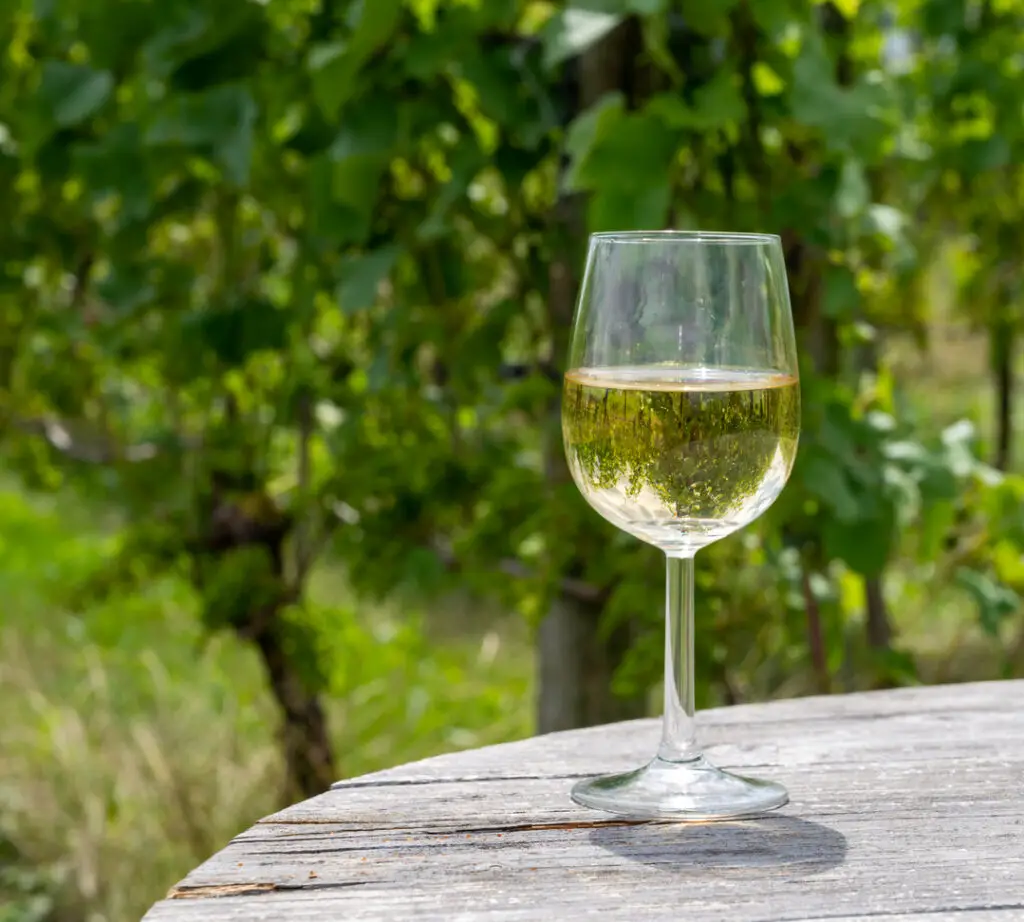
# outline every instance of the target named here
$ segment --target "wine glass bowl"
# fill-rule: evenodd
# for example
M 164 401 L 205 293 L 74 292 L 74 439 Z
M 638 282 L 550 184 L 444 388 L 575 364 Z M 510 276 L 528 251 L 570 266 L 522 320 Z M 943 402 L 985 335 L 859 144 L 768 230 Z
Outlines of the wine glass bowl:
M 563 431 L 569 467 L 583 496 L 602 516 L 617 527 L 668 552 L 690 553 L 749 524 L 768 508 L 784 487 L 795 457 L 799 419 L 799 386 L 793 375 L 745 369 L 652 365 L 572 370 L 565 377 L 563 400 Z
M 714 767 L 702 756 L 693 736 L 693 556 L 699 549 L 751 523 L 773 503 L 785 485 L 795 458 L 799 433 L 800 403 L 796 348 L 780 240 L 773 235 L 687 232 L 631 232 L 593 235 L 575 314 L 563 394 L 563 434 L 570 473 L 587 502 L 611 524 L 663 550 L 667 557 L 666 675 L 664 737 L 654 762 L 634 772 L 583 781 L 572 792 L 577 802 L 616 813 L 706 820 L 750 815 L 782 805 L 788 798 L 782 786 L 733 776 Z

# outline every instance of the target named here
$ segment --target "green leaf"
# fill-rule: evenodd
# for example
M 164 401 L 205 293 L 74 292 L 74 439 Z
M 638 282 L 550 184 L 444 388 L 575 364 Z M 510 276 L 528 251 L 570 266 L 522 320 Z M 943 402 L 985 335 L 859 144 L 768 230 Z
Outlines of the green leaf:
M 1008 540 L 1018 547 L 1024 547 L 1024 479 L 1019 476 L 1008 476 L 985 492 L 983 507 L 990 520 L 994 538 Z
M 208 13 L 196 7 L 183 9 L 179 7 L 172 12 L 172 21 L 144 44 L 141 50 L 141 58 L 145 69 L 151 75 L 162 79 L 168 77 L 181 62 L 202 49 L 203 40 L 211 33 L 211 19 Z
M 1000 169 L 1010 163 L 1013 153 L 1009 140 L 1001 134 L 995 134 L 988 138 L 980 139 L 973 138 L 966 141 L 962 147 L 963 167 L 967 173 L 978 173 L 990 170 Z
M 649 16 L 664 12 L 669 8 L 669 0 L 624 0 L 624 4 L 627 11 L 643 16 Z
M 930 455 L 925 446 L 918 442 L 909 440 L 899 440 L 886 443 L 883 447 L 883 455 L 888 459 L 902 464 L 923 465 L 930 461 Z
M 222 167 L 225 176 L 237 186 L 244 186 L 248 181 L 251 163 L 257 107 L 247 87 L 239 85 L 223 85 L 200 94 L 185 94 L 172 98 L 158 114 L 144 135 L 144 142 L 151 146 L 176 145 L 200 148 L 209 158 Z
M 340 280 L 336 290 L 336 297 L 344 313 L 351 314 L 361 311 L 373 304 L 380 284 L 390 273 L 401 250 L 396 246 L 386 246 L 365 254 L 347 257 L 342 263 L 339 272 Z
M 674 93 L 662 93 L 654 96 L 648 101 L 644 111 L 655 116 L 669 128 L 680 129 L 691 127 L 695 124 L 697 117 L 692 109 L 687 104 L 681 94 Z
M 665 11 L 669 6 L 669 0 L 571 0 L 566 5 L 574 9 L 595 13 L 617 15 L 625 15 L 631 13 L 642 15 L 648 15 Z
M 267 550 L 260 545 L 250 545 L 231 549 L 218 557 L 210 556 L 205 562 L 201 615 L 208 629 L 216 630 L 232 626 L 241 627 L 257 611 L 273 601 L 280 590 L 273 577 L 273 569 Z
M 863 519 L 848 524 L 836 519 L 826 518 L 822 524 L 822 538 L 826 553 L 830 558 L 842 560 L 852 570 L 866 577 L 876 576 L 881 573 L 889 559 L 895 540 L 895 524 L 890 509 L 885 514 L 869 519 Z
M 822 307 L 826 316 L 835 319 L 849 318 L 855 315 L 860 302 L 860 296 L 853 273 L 844 266 L 829 266 L 825 271 L 824 291 Z
M 836 194 L 836 209 L 841 217 L 849 219 L 861 214 L 867 206 L 870 198 L 870 190 L 863 166 L 857 159 L 849 158 L 844 163 L 842 169 Z
M 741 94 L 737 75 L 730 69 L 722 68 L 712 80 L 696 92 L 694 98 L 694 110 L 698 121 L 696 127 L 708 129 L 718 128 L 743 120 L 746 114 L 746 107 Z
M 329 151 L 331 158 L 338 161 L 355 156 L 374 155 L 384 158 L 389 158 L 398 141 L 400 133 L 400 123 L 406 121 L 404 108 L 398 111 L 394 107 L 382 105 L 380 99 L 372 98 L 367 102 L 344 113 L 341 127 Z
M 892 240 L 896 240 L 902 237 L 907 220 L 906 216 L 898 209 L 889 205 L 874 204 L 868 210 L 868 218 L 871 229 L 881 235 Z
M 1020 598 L 1015 592 L 993 580 L 990 576 L 977 570 L 962 568 L 956 572 L 956 581 L 971 594 L 978 607 L 979 622 L 984 631 L 991 636 L 998 636 L 999 629 L 1005 618 L 1016 611 L 1020 604 Z
M 84 65 L 77 65 L 59 61 L 48 61 L 43 64 L 39 92 L 39 99 L 45 110 L 56 125 L 65 128 L 80 124 L 98 111 L 109 98 L 114 86 L 114 78 L 109 72 L 96 70 Z
M 550 18 L 541 31 L 541 39 L 544 50 L 544 61 L 546 67 L 552 68 L 581 53 L 605 36 L 622 21 L 622 15 L 571 8 L 557 12 Z
M 106 305 L 110 306 L 121 316 L 130 315 L 140 307 L 151 302 L 156 294 L 155 289 L 148 282 L 144 273 L 136 267 L 114 267 L 97 286 L 98 293 Z
M 818 498 L 826 509 L 830 510 L 840 521 L 847 523 L 857 521 L 861 514 L 857 498 L 851 487 L 841 464 L 819 453 L 810 455 L 802 465 L 802 480 L 809 494 Z
M 751 70 L 751 75 L 758 94 L 762 96 L 773 96 L 782 93 L 785 88 L 785 82 L 765 61 L 756 61 Z
M 310 237 L 332 247 L 344 244 L 357 244 L 362 242 L 369 228 L 369 213 L 365 208 L 360 212 L 336 201 L 333 189 L 336 166 L 325 153 L 311 159 L 309 170 L 307 194 L 308 221 L 307 228 Z M 345 181 L 340 184 L 343 195 L 345 190 Z
M 168 81 L 168 88 L 176 91 L 195 92 L 211 89 L 222 84 L 252 79 L 262 67 L 270 50 L 267 46 L 269 22 L 253 3 L 233 4 L 219 4 L 215 12 L 200 13 L 198 18 L 207 20 L 193 37 L 168 50 L 164 63 L 167 68 L 163 75 Z M 127 4 L 129 10 L 135 5 Z M 180 4 L 167 4 L 172 7 Z
M 400 126 L 395 111 L 372 101 L 345 114 L 340 132 L 328 152 L 331 165 L 330 195 L 332 202 L 342 206 L 347 214 L 345 239 L 355 242 L 362 241 L 370 231 L 370 224 L 377 201 L 381 178 L 397 143 Z
M 354 30 L 350 41 L 351 53 L 362 61 L 382 46 L 391 36 L 398 24 L 403 6 L 402 0 L 354 0 L 348 14 L 349 24 Z
M 569 127 L 564 145 L 571 161 L 563 181 L 566 191 L 573 191 L 580 188 L 580 171 L 600 135 L 608 130 L 624 112 L 625 102 L 624 96 L 619 91 L 604 95 L 593 105 L 578 116 Z
M 838 458 L 848 458 L 854 455 L 858 447 L 858 427 L 856 421 L 851 419 L 851 406 L 831 399 L 825 409 L 825 417 L 818 432 L 818 441 L 829 453 Z
M 349 24 L 354 28 L 347 40 L 339 40 L 314 46 L 307 57 L 306 66 L 312 80 L 314 98 L 327 119 L 332 121 L 337 118 L 343 106 L 352 96 L 356 87 L 356 78 L 364 64 L 391 36 L 398 23 L 402 7 L 401 0 L 355 0 L 349 11 Z
M 349 207 L 368 221 L 376 203 L 380 180 L 386 164 L 380 157 L 370 155 L 351 156 L 334 164 L 332 173 L 331 192 L 333 200 Z
M 882 470 L 882 481 L 889 501 L 893 504 L 898 522 L 901 527 L 906 527 L 916 520 L 921 511 L 922 499 L 920 488 L 912 474 L 893 464 L 885 464 Z
M 535 148 L 547 137 L 549 132 L 557 123 L 557 116 L 552 112 L 543 73 L 538 73 L 535 65 L 514 52 L 496 49 L 479 53 L 461 52 L 459 71 L 475 92 L 482 115 L 502 126 L 509 136 L 521 140 L 526 147 Z
M 213 354 L 221 365 L 228 367 L 241 366 L 253 352 L 269 350 L 282 350 L 288 343 L 288 314 L 264 299 L 242 298 L 223 308 L 193 312 L 181 322 L 185 348 L 198 348 Z
M 768 37 L 774 39 L 777 35 L 795 17 L 787 0 L 756 0 L 750 5 L 753 18 L 756 23 Z
M 463 144 L 452 153 L 450 161 L 451 177 L 436 197 L 428 215 L 416 230 L 416 237 L 422 241 L 433 240 L 452 233 L 454 229 L 450 217 L 451 210 L 465 195 L 472 181 L 487 164 L 487 158 L 475 144 Z
M 721 71 L 710 81 L 695 92 L 692 106 L 688 105 L 679 94 L 663 93 L 652 97 L 645 108 L 646 113 L 654 115 L 667 127 L 677 129 L 716 130 L 741 120 L 745 117 L 746 109 L 735 72 L 727 69 Z
M 665 226 L 671 198 L 671 189 L 667 178 L 651 177 L 654 181 L 650 184 L 633 190 L 628 189 L 604 188 L 592 196 L 588 211 L 588 226 L 591 231 L 660 229 Z
M 865 414 L 863 421 L 866 428 L 875 434 L 887 435 L 890 433 L 895 432 L 898 427 L 897 421 L 891 414 L 881 410 L 875 409 Z
M 611 117 L 607 114 L 599 122 L 600 128 L 584 161 L 575 173 L 577 187 L 603 191 L 646 190 L 666 182 L 676 149 L 677 137 L 659 118 L 647 112 Z
M 879 148 L 887 133 L 887 127 L 882 117 L 884 113 L 885 90 L 880 84 L 864 81 L 849 87 L 841 87 L 836 80 L 836 65 L 830 58 L 820 34 L 813 32 L 807 34 L 795 63 L 788 94 L 792 114 L 799 121 L 820 131 L 828 148 L 837 151 L 855 151 L 872 163 L 879 155 Z
M 153 191 L 142 149 L 142 137 L 136 124 L 119 124 L 107 131 L 94 143 L 76 144 L 73 153 L 76 169 L 88 185 L 89 192 L 94 201 L 114 192 L 120 196 L 122 217 L 126 221 L 140 220 L 147 215 L 152 205 Z
M 846 107 L 842 89 L 836 83 L 832 64 L 818 43 L 807 41 L 794 65 L 794 78 L 790 88 L 790 103 L 795 117 L 803 123 L 826 130 L 840 128 Z
M 590 230 L 660 228 L 666 222 L 671 195 L 670 171 L 676 148 L 676 135 L 655 115 L 649 112 L 621 114 L 621 98 L 605 100 L 596 122 L 587 121 L 578 127 L 570 142 L 578 152 L 589 141 L 590 145 L 585 154 L 574 160 L 570 174 L 571 188 L 593 190 L 588 211 Z
M 415 79 L 424 81 L 434 78 L 460 56 L 468 39 L 467 34 L 459 29 L 451 28 L 426 32 L 418 32 L 411 37 L 405 49 L 402 63 L 407 74 Z
M 943 543 L 955 526 L 957 510 L 953 501 L 941 500 L 936 502 L 926 502 L 923 508 L 918 529 L 918 560 L 923 561 L 935 560 L 942 551 Z
M 673 27 L 672 17 L 665 15 L 653 15 L 642 19 L 642 36 L 647 56 L 652 64 L 666 75 L 674 86 L 681 86 L 685 81 L 685 75 L 672 49 Z
M 358 67 L 356 59 L 348 53 L 348 46 L 343 40 L 314 46 L 307 58 L 307 69 L 311 77 L 313 96 L 324 115 L 330 121 L 335 121 L 342 106 L 348 99 L 353 90 L 353 80 Z
M 705 35 L 717 35 L 727 30 L 729 13 L 738 4 L 739 0 L 701 0 L 701 2 L 688 4 L 685 15 L 687 26 Z

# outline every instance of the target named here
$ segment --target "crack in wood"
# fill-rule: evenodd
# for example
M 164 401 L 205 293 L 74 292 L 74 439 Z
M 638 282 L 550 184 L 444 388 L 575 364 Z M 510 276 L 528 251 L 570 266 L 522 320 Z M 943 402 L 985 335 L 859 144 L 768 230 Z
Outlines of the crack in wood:
M 921 910 L 908 914 L 905 910 L 886 910 L 863 912 L 856 917 L 860 920 L 874 918 L 882 920 L 889 918 L 905 919 L 910 915 L 921 918 L 922 922 L 927 922 L 927 917 L 937 915 L 947 919 L 951 913 L 983 913 L 1014 911 L 1024 909 L 1024 903 L 1008 903 L 1004 904 L 986 904 L 937 909 Z M 820 915 L 806 918 L 803 922 L 831 922 L 831 920 L 848 920 L 852 917 L 844 911 L 841 915 Z
M 251 883 L 219 885 L 180 886 L 172 889 L 165 899 L 172 900 L 218 898 L 259 895 L 275 892 L 302 891 L 338 889 L 364 886 L 372 881 L 354 881 L 312 882 L 308 880 L 301 884 Z
M 211 898 L 262 894 L 278 890 L 278 885 L 269 883 L 252 883 L 197 886 L 180 886 L 171 889 L 166 898 L 170 900 Z
M 578 821 L 555 823 L 540 823 L 461 828 L 454 828 L 441 831 L 423 830 L 423 834 L 429 836 L 452 836 L 462 834 L 473 834 L 500 833 L 526 831 L 584 830 L 599 828 L 647 825 L 656 824 L 663 821 L 644 819 L 622 819 L 614 820 Z
M 594 771 L 548 775 L 532 774 L 510 775 L 477 775 L 464 777 L 452 776 L 442 776 L 421 778 L 369 780 L 362 781 L 358 779 L 342 780 L 334 783 L 330 790 L 335 791 L 369 788 L 429 785 L 439 783 L 456 783 L 460 784 L 501 781 L 564 780 L 575 780 L 592 777 Z
M 404 833 L 412 833 L 430 836 L 448 836 L 461 834 L 484 833 L 493 832 L 497 833 L 527 831 L 591 829 L 605 827 L 645 825 L 670 822 L 672 820 L 630 819 L 563 822 L 559 823 L 535 823 L 513 824 L 473 827 L 448 827 L 441 829 L 409 829 L 405 827 L 372 827 L 367 824 L 341 822 L 337 819 L 310 817 L 299 817 L 286 819 L 275 820 L 268 818 L 258 821 L 257 826 L 340 826 L 344 832 L 363 832 L 386 833 L 397 835 Z M 260 840 L 246 838 L 237 840 L 241 843 Z

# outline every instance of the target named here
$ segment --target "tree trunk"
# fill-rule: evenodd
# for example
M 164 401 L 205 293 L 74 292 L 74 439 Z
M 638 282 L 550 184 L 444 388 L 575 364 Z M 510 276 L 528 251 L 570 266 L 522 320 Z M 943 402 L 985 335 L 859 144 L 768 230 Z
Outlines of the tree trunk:
M 1015 356 L 1015 329 L 1013 324 L 1005 319 L 994 323 L 990 330 L 991 367 L 997 397 L 996 440 L 996 449 L 993 463 L 996 468 L 1004 471 L 1008 469 L 1012 461 L 1014 434 L 1014 408 L 1015 386 L 1013 365 Z
M 831 685 L 825 648 L 820 605 L 813 591 L 807 566 L 802 567 L 802 585 L 807 621 L 808 646 L 815 677 L 816 689 L 819 694 L 828 694 L 831 690 Z
M 213 488 L 204 549 L 220 567 L 224 557 L 242 548 L 260 548 L 265 554 L 268 583 L 258 587 L 247 598 L 239 599 L 240 611 L 231 622 L 239 638 L 254 645 L 259 652 L 281 719 L 279 737 L 286 770 L 284 798 L 291 803 L 326 791 L 337 778 L 325 715 L 319 696 L 305 679 L 283 618 L 284 607 L 301 598 L 301 584 L 289 580 L 285 560 L 285 547 L 295 536 L 293 519 L 276 508 L 269 496 L 249 492 L 244 503 L 226 496 L 233 484 L 230 472 L 213 472 Z M 204 589 L 203 566 L 196 566 L 193 579 L 200 592 Z M 245 594 L 244 584 L 237 592 Z
M 836 320 L 826 315 L 823 308 L 824 292 L 824 274 L 828 264 L 826 255 L 820 247 L 812 244 L 805 239 L 802 227 L 783 230 L 782 238 L 789 278 L 794 319 L 800 346 L 811 358 L 815 371 L 822 376 L 835 378 L 840 370 L 839 328 Z M 821 5 L 819 13 L 824 31 L 835 38 L 840 48 L 836 64 L 835 79 L 840 86 L 849 86 L 854 77 L 852 63 L 847 47 L 851 25 L 832 3 Z M 805 162 L 805 151 L 796 145 L 790 145 L 789 155 L 795 165 Z
M 622 698 L 611 692 L 611 680 L 629 644 L 628 625 L 606 638 L 600 630 L 601 604 L 563 596 L 555 602 L 539 628 L 538 686 L 540 690 L 537 709 L 538 732 L 545 733 L 643 716 L 645 709 L 644 697 Z
M 332 752 L 325 715 L 318 695 L 309 691 L 304 681 L 291 662 L 282 642 L 279 617 L 275 611 L 267 620 L 266 627 L 253 638 L 263 661 L 271 689 L 281 713 L 280 737 L 286 765 L 287 802 L 314 796 L 327 790 L 336 779 Z
M 871 648 L 877 650 L 885 650 L 889 648 L 892 633 L 883 594 L 881 577 L 871 577 L 864 580 L 866 612 L 866 630 L 868 643 Z
M 575 728 L 643 715 L 644 701 L 618 698 L 611 691 L 612 678 L 629 644 L 628 624 L 607 637 L 599 628 L 603 604 L 562 593 L 543 621 L 537 635 L 538 692 L 537 721 L 539 733 Z M 628 20 L 585 52 L 578 61 L 578 82 L 570 119 L 612 90 L 620 90 L 632 99 L 640 37 L 636 21 Z M 549 266 L 548 301 L 557 363 L 561 364 L 566 353 L 578 282 L 577 260 L 585 232 L 580 198 L 562 198 L 557 207 L 553 226 L 563 239 L 553 249 L 557 255 Z M 569 480 L 562 444 L 559 400 L 553 399 L 545 425 L 545 465 L 547 480 L 554 487 Z
M 886 650 L 890 647 L 892 632 L 883 593 L 884 571 L 875 576 L 864 578 L 866 617 L 866 638 L 869 647 L 874 650 Z M 879 365 L 879 358 L 877 340 L 860 345 L 855 354 L 855 370 L 859 376 L 867 372 L 877 372 Z

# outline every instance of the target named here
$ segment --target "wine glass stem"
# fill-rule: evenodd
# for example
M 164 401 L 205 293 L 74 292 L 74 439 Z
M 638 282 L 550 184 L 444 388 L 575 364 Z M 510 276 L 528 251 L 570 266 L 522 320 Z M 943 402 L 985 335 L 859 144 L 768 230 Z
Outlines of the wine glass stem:
M 701 756 L 695 737 L 694 670 L 694 560 L 692 554 L 688 556 L 667 556 L 666 606 L 666 636 L 663 733 L 658 755 L 662 760 L 674 762 L 690 761 Z

